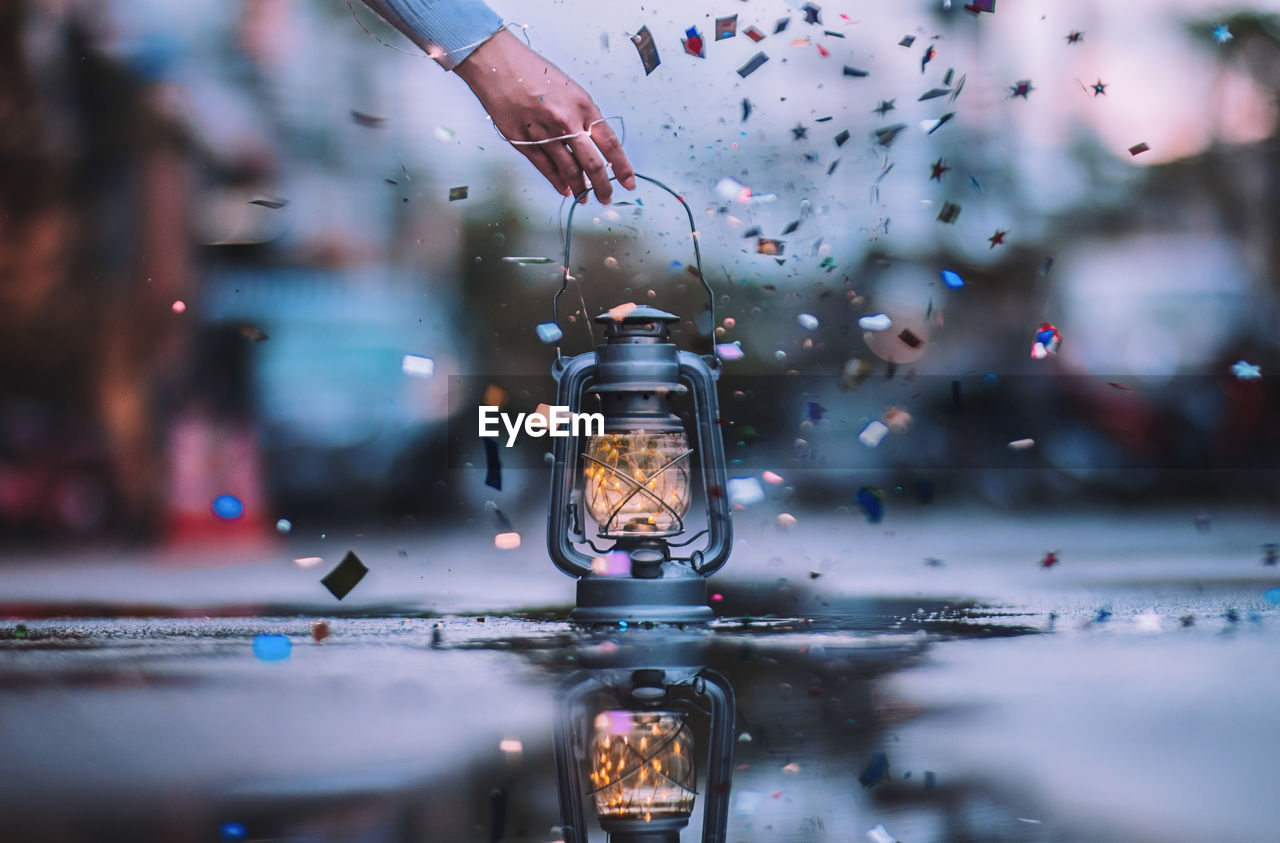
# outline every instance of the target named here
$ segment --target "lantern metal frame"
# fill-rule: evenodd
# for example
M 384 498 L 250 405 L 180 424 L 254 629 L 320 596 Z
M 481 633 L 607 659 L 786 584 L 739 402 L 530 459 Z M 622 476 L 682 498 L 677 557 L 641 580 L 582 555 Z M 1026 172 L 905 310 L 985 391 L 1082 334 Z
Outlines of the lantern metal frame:
M 646 631 L 642 640 L 612 646 L 580 648 L 579 661 L 583 666 L 560 684 L 553 742 L 562 825 L 561 832 L 565 843 L 589 843 L 588 801 L 594 794 L 586 786 L 583 763 L 590 763 L 584 729 L 604 707 L 585 705 L 590 699 L 611 698 L 615 707 L 633 713 L 676 709 L 686 714 L 697 711 L 708 717 L 708 746 L 701 754 L 694 745 L 694 758 L 705 757 L 705 779 L 700 792 L 695 774 L 694 795 L 703 797 L 702 843 L 726 843 L 737 705 L 732 687 L 725 677 L 706 666 L 706 641 L 698 638 L 662 636 Z M 690 817 L 662 817 L 648 821 L 599 819 L 599 825 L 609 836 L 610 843 L 679 843 L 681 829 L 688 825 Z
M 667 404 L 672 395 L 689 392 L 695 421 L 694 440 L 701 476 L 702 507 L 708 521 L 706 528 L 679 542 L 666 540 L 686 533 L 683 517 L 676 518 L 679 530 L 658 531 L 617 540 L 613 548 L 598 549 L 584 533 L 585 506 L 577 487 L 583 463 L 580 437 L 575 434 L 554 439 L 547 544 L 551 559 L 562 572 L 577 579 L 577 606 L 570 619 L 585 623 L 643 620 L 674 623 L 708 621 L 715 615 L 707 605 L 706 578 L 724 566 L 732 546 L 732 524 L 727 495 L 727 473 L 716 389 L 721 364 L 714 352 L 705 355 L 681 349 L 670 341 L 668 325 L 680 318 L 643 304 L 618 317 L 603 314 L 595 320 L 606 324 L 605 341 L 595 349 L 566 359 L 557 344 L 552 373 L 557 382 L 557 405 L 581 414 L 584 394 L 591 392 L 608 397 L 605 416 L 606 432 L 688 432 Z M 707 312 L 714 327 L 714 292 L 703 276 L 698 236 L 692 211 L 681 195 L 655 179 L 637 173 L 635 178 L 654 184 L 677 199 L 688 217 L 698 276 L 707 294 Z M 553 318 L 558 322 L 558 301 L 569 285 L 573 213 L 590 189 L 576 196 L 566 223 L 562 284 L 553 297 Z M 592 559 L 616 550 L 628 553 L 631 576 L 603 575 L 592 571 Z M 672 548 L 686 547 L 705 535 L 705 545 L 684 556 L 672 556 Z M 577 548 L 579 544 L 592 548 L 594 557 Z

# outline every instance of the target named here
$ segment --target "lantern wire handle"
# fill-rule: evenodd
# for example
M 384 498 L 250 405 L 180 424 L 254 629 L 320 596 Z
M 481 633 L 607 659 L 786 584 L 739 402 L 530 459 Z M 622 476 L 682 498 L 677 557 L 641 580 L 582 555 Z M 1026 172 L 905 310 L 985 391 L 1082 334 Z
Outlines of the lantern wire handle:
M 712 335 L 716 323 L 714 309 L 714 293 L 703 272 L 699 243 L 699 236 L 691 208 L 681 195 L 657 179 L 635 173 L 635 177 L 655 185 L 673 196 L 685 210 L 689 222 L 698 276 L 707 294 L 707 311 L 710 316 Z M 573 216 L 577 207 L 592 189 L 588 187 L 576 195 L 566 221 L 562 284 L 553 297 L 553 322 L 558 323 L 558 299 L 567 288 L 570 278 L 570 260 Z M 560 345 L 558 341 L 555 346 L 557 361 L 561 356 Z M 716 357 L 714 342 L 712 342 L 712 358 Z M 584 306 L 584 319 L 590 320 Z M 611 174 L 609 181 L 616 181 L 617 177 Z

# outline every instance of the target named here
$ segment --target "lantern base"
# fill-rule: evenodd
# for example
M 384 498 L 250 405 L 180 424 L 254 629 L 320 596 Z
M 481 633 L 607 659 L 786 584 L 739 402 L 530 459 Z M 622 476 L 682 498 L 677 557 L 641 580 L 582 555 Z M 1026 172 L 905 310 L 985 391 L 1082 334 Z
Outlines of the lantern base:
M 612 576 L 586 576 L 577 580 L 577 606 L 570 616 L 570 621 L 578 623 L 615 623 L 619 621 L 638 622 L 649 621 L 661 623 L 702 623 L 714 619 L 714 613 L 707 604 L 706 580 L 702 577 L 691 573 L 684 576 L 666 576 L 648 579 Z
M 688 817 L 672 817 L 656 819 L 646 822 L 638 820 L 601 820 L 601 827 L 608 835 L 609 843 L 680 843 L 680 832 L 688 823 Z

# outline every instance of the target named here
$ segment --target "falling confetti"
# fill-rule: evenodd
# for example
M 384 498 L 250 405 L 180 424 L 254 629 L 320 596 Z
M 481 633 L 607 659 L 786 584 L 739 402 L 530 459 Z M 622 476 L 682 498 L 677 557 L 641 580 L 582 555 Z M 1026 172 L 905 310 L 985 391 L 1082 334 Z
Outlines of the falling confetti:
M 523 265 L 542 265 L 555 263 L 554 259 L 546 257 L 526 256 L 505 256 L 501 259 L 505 262 Z
M 889 431 L 889 427 L 879 420 L 873 420 L 865 426 L 863 430 L 859 433 L 858 439 L 864 446 L 870 449 L 874 449 L 878 446 Z
M 1227 25 L 1219 23 L 1213 27 L 1212 34 L 1215 41 L 1220 44 L 1224 44 L 1233 39 L 1233 35 L 1229 30 Z
M 937 50 L 932 45 L 928 45 L 923 52 L 920 65 L 921 69 L 921 73 L 924 73 L 927 65 L 937 54 Z
M 608 317 L 615 322 L 621 322 L 629 316 L 636 310 L 637 306 L 634 302 L 627 302 L 616 306 L 607 311 Z
M 1053 324 L 1048 322 L 1043 322 L 1038 329 L 1031 351 L 1031 357 L 1038 360 L 1057 353 L 1062 339 L 1061 335 Z
M 1030 80 L 1020 80 L 1010 87 L 1010 98 L 1019 97 L 1027 99 L 1030 92 L 1034 90 Z
M 686 54 L 699 58 L 704 58 L 706 57 L 704 40 L 696 27 L 689 27 L 686 31 L 682 43 Z
M 898 43 L 899 46 L 910 48 L 916 39 L 914 35 L 904 35 L 902 39 Z
M 892 836 L 885 828 L 882 823 L 866 831 L 866 836 L 869 843 L 898 843 L 897 839 Z
M 889 100 L 881 100 L 878 105 L 872 112 L 882 116 L 889 111 L 895 110 L 895 100 L 891 99 Z
M 941 270 L 941 278 L 945 286 L 949 289 L 960 289 L 965 286 L 965 282 L 959 274 L 950 270 Z
M 757 253 L 762 255 L 779 256 L 783 254 L 785 246 L 782 240 L 764 238 L 759 238 L 757 242 Z
M 977 15 L 984 12 L 994 14 L 995 12 L 995 4 L 996 0 L 975 0 L 975 2 L 966 4 L 963 8 L 973 14 Z
M 402 373 L 412 376 L 428 378 L 433 376 L 434 372 L 434 360 L 428 357 L 410 354 L 405 354 L 402 359 Z
M 737 14 L 719 18 L 715 20 L 715 40 L 719 41 L 735 37 L 737 30 Z
M 941 181 L 942 176 L 952 168 L 945 166 L 945 159 L 940 158 L 931 164 L 931 171 L 930 180 Z
M 843 69 L 843 74 L 845 77 L 858 78 L 864 78 L 869 76 L 869 71 L 864 70 L 850 66 L 845 65 Z
M 379 128 L 386 122 L 387 118 L 372 115 L 355 110 L 351 110 L 351 115 L 354 121 L 359 125 L 371 128 Z
M 789 529 L 793 527 L 798 523 L 796 518 L 792 515 L 788 513 L 780 513 L 776 518 L 776 523 L 778 527 L 785 529 Z
M 1128 151 L 1131 156 L 1136 156 L 1144 152 L 1149 151 L 1150 148 L 1146 142 L 1141 142 L 1128 148 Z
M 817 329 L 820 323 L 817 317 L 811 314 L 805 313 L 797 315 L 797 321 L 799 325 L 807 331 L 812 331 Z
M 291 532 L 293 526 L 291 520 L 284 518 L 280 518 L 276 524 L 276 531 L 282 534 L 287 534 Z
M 344 599 L 368 573 L 368 569 L 353 551 L 348 551 L 340 563 L 320 581 L 338 601 Z
M 884 514 L 883 493 L 871 487 L 863 487 L 855 494 L 855 499 L 867 517 L 869 523 L 880 523 L 883 519 Z
M 249 204 L 263 207 L 274 210 L 282 208 L 289 204 L 288 199 L 268 197 L 260 197 L 249 200 Z
M 1107 86 L 1100 78 L 1091 86 L 1094 98 L 1095 97 L 1106 94 L 1106 88 Z
M 751 26 L 744 30 L 744 34 L 754 42 L 759 42 L 767 36 L 755 26 Z
M 958 217 L 961 211 L 961 206 L 945 200 L 936 219 L 940 222 L 947 224 L 953 224 Z
M 502 487 L 502 469 L 497 440 L 491 437 L 487 437 L 483 439 L 486 458 L 486 470 L 485 485 L 500 491 Z
M 727 494 L 731 506 L 748 506 L 766 500 L 764 491 L 757 478 L 749 477 L 730 478 L 727 482 Z
M 716 355 L 725 360 L 732 360 L 741 359 L 744 355 L 740 341 L 735 341 L 731 343 L 716 344 Z
M 1011 441 L 1006 445 L 1009 450 L 1016 451 L 1026 450 L 1034 447 L 1036 441 L 1032 438 L 1024 438 Z
M 931 135 L 944 125 L 954 118 L 956 112 L 948 112 L 937 118 L 924 120 L 920 122 L 921 129 L 927 135 Z
M 950 88 L 937 88 L 935 87 L 925 92 L 918 97 L 917 101 L 920 102 L 931 100 L 940 97 L 948 95 L 950 92 Z
M 518 549 L 521 544 L 521 537 L 519 533 L 514 531 L 509 531 L 496 534 L 494 540 L 494 545 L 496 549 L 503 550 L 511 550 Z
M 301 557 L 295 557 L 290 561 L 297 567 L 307 569 L 323 564 L 323 558 L 318 556 L 305 556 Z
M 450 202 L 468 199 L 469 188 L 466 186 L 450 187 L 448 198 Z
M 859 327 L 867 331 L 887 331 L 892 325 L 892 319 L 886 314 L 880 313 L 859 317 L 858 323 Z
M 783 477 L 771 471 L 766 470 L 762 474 L 762 478 L 764 482 L 773 485 L 777 485 L 785 482 Z
M 291 655 L 292 643 L 289 637 L 285 635 L 264 633 L 255 635 L 252 644 L 253 653 L 258 660 L 269 662 L 285 660 Z
M 545 344 L 551 344 L 559 341 L 563 336 L 563 330 L 554 322 L 540 323 L 536 328 L 536 332 L 539 340 Z
M 990 244 L 990 248 L 993 249 L 998 245 L 1004 245 L 1004 240 L 1005 236 L 1008 232 L 1006 230 L 998 229 L 988 239 Z
M 631 39 L 636 48 L 642 61 L 646 76 L 652 73 L 660 65 L 660 59 L 652 35 L 647 26 L 643 26 Z
M 1262 375 L 1260 366 L 1251 364 L 1244 360 L 1240 360 L 1231 365 L 1230 371 L 1237 379 L 1245 381 L 1260 379 Z
M 1057 564 L 1059 560 L 1056 552 L 1051 551 L 1045 553 L 1039 565 L 1043 568 L 1050 568 Z
M 875 131 L 876 142 L 880 145 L 887 148 L 891 146 L 900 133 L 906 129 L 906 124 L 899 123 L 877 129 Z
M 172 303 L 171 307 L 172 313 L 181 314 L 186 311 L 186 304 L 181 300 L 177 300 Z
M 1076 44 L 1082 42 L 1084 33 L 1081 31 L 1072 31 L 1066 36 L 1065 36 L 1067 44 Z
M 889 762 L 886 755 L 882 752 L 876 752 L 859 776 L 859 781 L 864 788 L 870 788 L 890 778 Z
M 758 52 L 745 64 L 737 70 L 738 76 L 745 78 L 753 73 L 768 61 L 768 56 L 762 52 Z
M 234 520 L 240 518 L 244 512 L 244 505 L 236 496 L 229 494 L 223 494 L 214 498 L 211 505 L 212 512 L 219 518 L 225 520 Z

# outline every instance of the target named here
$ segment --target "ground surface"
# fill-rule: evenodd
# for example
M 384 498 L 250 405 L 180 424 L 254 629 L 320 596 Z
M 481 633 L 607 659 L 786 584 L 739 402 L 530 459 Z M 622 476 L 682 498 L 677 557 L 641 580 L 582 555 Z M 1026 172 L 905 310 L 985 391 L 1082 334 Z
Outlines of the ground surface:
M 739 716 L 730 816 L 730 841 L 860 841 L 879 823 L 901 841 L 988 840 L 1265 840 L 1280 828 L 1280 801 L 1274 797 L 1280 730 L 1280 594 L 1280 569 L 1263 565 L 1260 545 L 1280 538 L 1280 519 L 1262 512 L 1219 514 L 1205 531 L 1186 513 L 1011 515 L 923 510 L 876 525 L 849 517 L 805 517 L 787 532 L 766 515 L 739 514 L 734 559 L 712 583 L 722 621 L 708 634 L 710 664 L 734 684 Z M 573 586 L 547 562 L 536 531 L 519 551 L 497 552 L 484 531 L 464 526 L 392 535 L 292 536 L 276 546 L 142 553 L 11 554 L 0 570 L 0 751 L 8 778 L 0 792 L 1 840 L 216 840 L 224 823 L 242 822 L 250 839 L 552 841 L 558 824 L 550 736 L 556 683 L 574 668 L 576 632 L 562 620 Z M 318 580 L 350 548 L 362 556 L 371 574 L 339 604 Z M 255 634 L 289 635 L 289 658 L 269 663 L 254 656 Z M 878 751 L 889 761 L 888 778 L 868 789 L 858 781 Z M 289 558 L 314 553 L 326 564 L 303 570 Z M 309 625 L 326 619 L 332 635 L 317 643 Z M 614 635 L 624 643 L 647 632 L 630 628 Z M 1039 562 L 1049 549 L 1061 560 L 1047 570 Z

